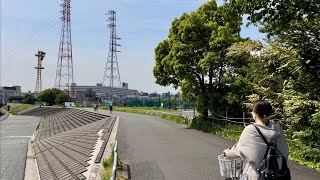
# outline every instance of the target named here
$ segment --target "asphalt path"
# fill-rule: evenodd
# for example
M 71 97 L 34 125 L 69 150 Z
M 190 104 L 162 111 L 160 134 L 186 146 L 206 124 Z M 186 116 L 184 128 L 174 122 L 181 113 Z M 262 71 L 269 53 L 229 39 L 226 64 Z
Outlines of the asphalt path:
M 31 116 L 15 116 L 11 115 L 4 120 L 0 122 L 0 160 L 1 158 L 0 167 L 1 170 L 0 175 L 0 180 L 24 180 L 25 165 L 27 156 L 27 147 L 30 140 L 39 122 L 40 118 Z
M 164 180 L 174 180 L 178 179 L 185 180 L 224 180 L 220 175 L 219 165 L 217 157 L 226 148 L 231 146 L 236 142 L 211 134 L 202 132 L 187 128 L 183 125 L 178 125 L 157 117 L 137 114 L 118 112 L 113 113 L 120 116 L 117 138 L 118 142 L 118 147 L 120 151 L 120 158 L 130 165 L 132 179 L 137 180 L 147 180 L 151 179 Z M 291 160 L 289 163 L 293 180 L 320 180 L 320 174 L 315 170 L 299 165 Z

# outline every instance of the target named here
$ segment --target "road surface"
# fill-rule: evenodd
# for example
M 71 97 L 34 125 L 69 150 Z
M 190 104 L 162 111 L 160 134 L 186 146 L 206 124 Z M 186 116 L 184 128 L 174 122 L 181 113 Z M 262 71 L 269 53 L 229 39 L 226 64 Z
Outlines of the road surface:
M 25 164 L 27 156 L 27 147 L 32 135 L 35 131 L 40 119 L 39 117 L 27 116 L 16 116 L 10 115 L 8 118 L 0 122 L 0 149 L 1 169 L 0 180 L 24 180 Z
M 119 112 L 113 113 L 120 116 L 117 138 L 118 142 L 118 147 L 120 151 L 120 158 L 130 165 L 132 179 L 137 180 L 147 180 L 151 179 L 164 180 L 203 180 L 221 180 L 224 179 L 220 176 L 219 165 L 217 157 L 225 148 L 232 146 L 235 142 L 220 137 L 215 135 L 194 130 L 188 129 L 183 125 L 178 125 L 157 117 Z M 291 170 L 293 180 L 320 180 L 320 174 L 315 170 L 302 166 L 290 161 L 289 166 Z

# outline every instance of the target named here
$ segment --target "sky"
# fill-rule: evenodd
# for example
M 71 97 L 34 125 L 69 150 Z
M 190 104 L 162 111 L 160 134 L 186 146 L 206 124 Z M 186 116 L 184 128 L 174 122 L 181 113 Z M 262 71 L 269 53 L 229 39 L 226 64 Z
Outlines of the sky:
M 107 27 L 106 12 L 110 10 L 117 10 L 117 35 L 121 38 L 118 57 L 121 81 L 129 83 L 129 88 L 147 92 L 176 92 L 175 88 L 156 85 L 152 71 L 155 64 L 154 55 L 154 49 L 158 43 L 167 38 L 170 26 L 173 19 L 180 16 L 185 12 L 189 13 L 198 9 L 206 0 L 97 0 L 93 1 L 71 0 L 71 20 L 73 56 L 74 82 L 80 85 L 95 85 L 102 82 L 109 47 L 109 31 Z M 43 61 L 44 70 L 42 72 L 42 89 L 53 88 L 55 83 L 61 26 L 61 6 L 62 0 L 51 1 L 35 0 L 1 0 L 1 61 L 0 86 L 21 85 L 23 92 L 35 91 L 36 73 L 35 67 L 37 62 L 35 55 L 39 49 L 47 53 Z M 243 25 L 241 33 L 241 37 L 249 37 L 253 39 L 261 39 L 265 36 L 258 32 L 257 28 L 253 26 L 247 28 Z M 223 0 L 217 0 L 218 5 L 222 5 Z

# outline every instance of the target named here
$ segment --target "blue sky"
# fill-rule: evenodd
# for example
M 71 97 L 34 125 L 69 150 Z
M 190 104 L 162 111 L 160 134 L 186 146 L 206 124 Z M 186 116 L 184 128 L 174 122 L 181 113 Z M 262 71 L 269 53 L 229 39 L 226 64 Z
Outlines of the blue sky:
M 202 4 L 208 1 L 206 0 L 118 0 L 114 1 L 106 0 L 85 1 L 81 0 L 71 0 L 71 7 L 73 55 L 74 80 L 78 85 L 93 85 L 102 81 L 105 65 L 107 59 L 109 39 L 109 31 L 106 20 L 107 19 L 106 12 L 112 9 L 117 11 L 117 33 L 121 40 L 119 41 L 121 53 L 118 56 L 121 80 L 129 83 L 129 88 L 140 90 L 147 92 L 156 92 L 175 91 L 172 87 L 163 87 L 156 84 L 152 72 L 154 64 L 154 49 L 158 43 L 167 37 L 170 26 L 173 19 L 182 15 L 182 13 L 195 11 Z M 42 50 L 46 52 L 46 56 L 43 62 L 44 69 L 42 75 L 43 89 L 54 87 L 61 26 L 60 15 L 61 8 L 60 5 L 62 0 L 51 1 L 35 0 L 1 0 L 1 76 L 0 80 L 1 86 L 21 85 L 23 91 L 34 91 L 35 86 L 36 72 L 34 68 L 37 60 L 34 55 L 38 50 Z M 253 39 L 262 39 L 264 36 L 258 32 L 257 28 L 252 26 L 247 28 L 243 27 L 241 34 L 244 37 L 249 37 Z M 219 0 L 217 4 L 221 5 L 223 1 Z

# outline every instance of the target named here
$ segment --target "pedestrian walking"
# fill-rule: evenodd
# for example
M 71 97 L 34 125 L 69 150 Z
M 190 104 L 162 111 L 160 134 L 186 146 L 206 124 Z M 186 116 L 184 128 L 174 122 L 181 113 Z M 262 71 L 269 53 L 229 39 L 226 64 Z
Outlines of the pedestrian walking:
M 276 172 L 282 176 L 279 178 L 285 180 L 290 179 L 290 172 L 287 167 L 288 153 L 288 145 L 285 138 L 282 130 L 280 126 L 269 121 L 269 117 L 272 112 L 272 108 L 271 104 L 264 100 L 258 100 L 253 103 L 252 115 L 255 123 L 247 126 L 243 131 L 238 142 L 234 146 L 224 150 L 224 153 L 227 158 L 234 158 L 241 157 L 244 163 L 244 165 L 241 179 L 249 180 L 268 179 L 267 176 L 274 176 L 267 173 L 271 173 Z M 268 161 L 274 160 L 270 158 L 274 158 L 275 165 L 278 170 L 272 172 L 262 168 L 271 168 L 262 165 Z M 284 157 L 280 164 L 277 158 L 279 157 Z M 278 155 L 274 155 L 271 153 L 278 153 Z
M 112 105 L 113 107 L 112 102 L 111 100 L 109 105 L 110 113 L 111 115 L 112 113 Z

